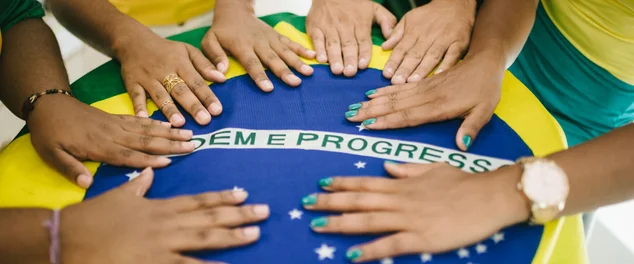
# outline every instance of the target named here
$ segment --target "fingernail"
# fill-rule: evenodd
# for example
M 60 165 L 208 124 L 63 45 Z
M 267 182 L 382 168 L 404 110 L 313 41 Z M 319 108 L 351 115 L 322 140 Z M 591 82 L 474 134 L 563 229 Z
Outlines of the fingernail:
M 214 115 L 219 115 L 222 111 L 222 106 L 220 104 L 216 103 L 212 103 L 209 108 L 209 111 Z
M 306 196 L 302 198 L 302 204 L 305 205 L 314 205 L 317 201 L 317 195 L 313 194 Z
M 383 164 L 395 164 L 393 165 L 400 164 L 394 161 L 388 160 L 387 160 L 383 162 L 385 163 Z
M 388 68 L 384 70 L 386 73 L 391 74 L 394 72 L 392 68 Z
M 469 148 L 472 143 L 472 139 L 471 136 L 467 135 L 463 136 L 463 140 L 462 138 L 463 143 L 467 149 Z
M 359 249 L 351 249 L 346 252 L 346 258 L 349 260 L 353 261 L 357 259 L 362 256 L 362 251 Z
M 314 228 L 317 228 L 326 226 L 328 223 L 328 219 L 325 217 L 318 217 L 320 218 L 316 218 L 311 221 L 310 226 Z
M 363 125 L 367 126 L 368 125 L 374 124 L 375 123 L 377 119 L 375 118 L 370 118 L 372 119 L 368 119 L 364 121 L 363 120 Z
M 393 28 L 388 28 L 387 33 L 389 37 L 392 33 L 393 31 Z
M 181 130 L 180 129 L 179 134 L 184 137 L 191 138 L 193 136 L 193 132 L 190 130 Z
M 256 205 L 253 207 L 253 211 L 256 216 L 261 217 L 265 217 L 269 215 L 270 211 L 269 206 L 267 205 Z
M 295 85 L 301 83 L 301 79 L 296 76 L 291 74 L 292 75 L 287 75 L 286 78 L 285 77 L 287 83 Z
M 222 72 L 215 70 L 211 70 L 210 73 L 212 76 L 213 74 L 215 78 L 221 80 L 226 80 L 226 78 Z
M 332 71 L 335 72 L 339 73 L 343 71 L 343 65 L 340 63 L 338 62 L 333 65 L 332 66 Z
M 236 191 L 232 191 L 232 194 L 237 201 L 243 201 L 247 198 L 248 194 L 246 191 L 238 190 Z
M 253 239 L 257 238 L 260 234 L 260 228 L 256 226 L 251 226 L 253 227 L 249 227 L 243 228 L 243 233 L 246 238 Z
M 352 65 L 347 65 L 345 68 L 346 71 L 354 71 L 355 69 L 356 68 Z
M 161 126 L 162 125 L 166 127 L 170 127 L 173 125 L 171 123 L 167 122 L 161 122 Z
M 182 142 L 181 144 L 183 148 L 188 149 L 192 149 L 192 151 L 195 147 L 195 143 L 191 142 Z
M 205 122 L 209 120 L 210 120 L 211 116 L 210 115 L 207 111 L 201 111 L 197 113 L 196 118 L 199 122 Z
M 225 74 L 228 69 L 228 65 L 224 62 L 222 62 L 217 64 L 217 69 L 221 72 Z
M 368 65 L 368 60 L 365 58 L 361 58 L 359 61 L 359 65 L 365 67 Z
M 436 74 L 438 74 L 444 71 L 442 69 L 438 69 L 434 72 L 434 76 Z
M 170 123 L 172 123 L 173 125 L 182 124 L 180 123 L 184 122 L 184 118 L 179 114 L 173 114 L 170 118 Z
M 408 78 L 408 82 L 416 82 L 420 80 L 420 75 L 418 74 L 414 74 L 412 75 Z
M 362 104 L 360 103 L 357 103 L 349 105 L 349 110 L 357 110 L 361 108 L 362 106 Z
M 166 165 L 171 163 L 171 159 L 170 159 L 166 157 L 158 157 L 157 160 L 159 163 L 167 164 Z
M 401 82 L 403 81 L 403 77 L 400 75 L 396 75 L 398 76 L 395 76 L 392 78 L 392 82 Z
M 300 68 L 300 71 L 301 69 L 302 73 L 307 74 L 312 74 L 314 70 L 313 69 L 313 68 L 307 65 L 303 64 Z
M 333 183 L 334 179 L 331 177 L 327 177 L 329 178 L 324 178 L 319 180 L 319 185 L 322 187 L 327 187 L 331 185 Z
M 268 91 L 274 90 L 272 89 L 274 88 L 272 82 L 268 80 L 265 80 L 260 82 L 260 86 L 263 90 Z
M 349 111 L 345 113 L 345 115 L 348 119 L 349 118 L 356 116 L 358 113 L 358 111 L 354 110 L 350 111 Z
M 77 176 L 76 181 L 79 186 L 83 188 L 89 188 L 93 181 L 93 178 L 87 175 L 83 174 Z
M 312 50 L 307 50 L 307 55 L 310 57 L 314 57 L 316 54 L 316 52 Z
M 142 174 L 150 173 L 152 170 L 152 168 L 151 167 L 147 167 L 141 171 L 141 175 Z
M 147 118 L 148 116 L 148 112 L 144 110 L 140 111 L 137 114 L 138 117 L 142 117 Z
M 370 90 L 365 93 L 366 96 L 369 96 L 374 94 L 378 91 L 375 89 L 371 90 Z
M 327 62 L 327 56 L 324 54 L 319 54 L 317 58 L 318 62 L 323 63 Z

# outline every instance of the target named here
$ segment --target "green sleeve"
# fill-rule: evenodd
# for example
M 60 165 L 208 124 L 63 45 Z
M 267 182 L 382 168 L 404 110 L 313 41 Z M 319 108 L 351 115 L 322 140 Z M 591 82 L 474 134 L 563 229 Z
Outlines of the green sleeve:
M 0 0 L 0 31 L 5 32 L 12 26 L 19 22 L 27 19 L 36 18 L 42 18 L 45 14 L 41 4 L 35 0 Z

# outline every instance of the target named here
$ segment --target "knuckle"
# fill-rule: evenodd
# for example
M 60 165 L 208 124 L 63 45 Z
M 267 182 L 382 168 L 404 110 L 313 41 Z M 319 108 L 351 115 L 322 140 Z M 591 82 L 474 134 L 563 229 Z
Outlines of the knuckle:
M 425 55 L 427 56 L 431 59 L 436 60 L 440 60 L 442 53 L 440 50 L 436 49 L 432 49 Z
M 253 68 L 260 68 L 259 65 L 260 62 L 259 61 L 257 58 L 250 58 L 246 60 L 245 63 L 244 62 L 246 68 L 253 70 L 256 70 Z
M 213 231 L 209 229 L 201 229 L 196 232 L 196 236 L 199 241 L 208 241 L 213 235 L 212 236 Z
M 196 113 L 200 111 L 203 111 L 204 109 L 201 104 L 197 101 L 193 103 L 189 106 L 189 108 L 191 113 Z
M 405 56 L 409 57 L 415 60 L 420 61 L 422 59 L 423 55 L 419 52 L 410 50 L 405 53 Z
M 327 47 L 332 47 L 339 46 L 340 44 L 339 40 L 335 39 L 328 39 L 326 45 L 327 43 Z
M 227 191 L 223 192 L 220 192 L 219 195 L 220 196 L 219 198 L 222 202 L 227 203 L 232 203 L 236 201 L 232 191 Z
M 194 205 L 193 207 L 197 209 L 204 208 L 207 203 L 207 197 L 203 194 L 197 194 L 199 195 L 190 196 L 190 199 L 193 205 Z
M 204 213 L 206 220 L 211 226 L 215 226 L 218 222 L 218 217 L 219 219 L 217 212 L 213 210 L 208 210 L 204 212 Z
M 394 111 L 397 109 L 398 101 L 397 97 L 397 93 L 392 93 L 388 95 L 388 104 L 387 104 L 390 111 Z
M 149 124 L 140 124 L 140 126 L 142 134 L 150 134 L 148 133 L 152 131 L 152 129 L 153 125 Z
M 133 152 L 131 149 L 122 149 L 120 150 L 119 151 L 119 155 L 124 158 L 126 158 L 126 160 L 132 156 Z
M 411 120 L 411 114 L 409 109 L 405 109 L 405 110 L 399 112 L 401 119 L 409 126 L 413 125 L 412 124 L 410 118 Z
M 269 52 L 266 56 L 267 61 L 273 61 L 278 59 L 278 55 L 277 54 L 273 52 Z
M 204 81 L 200 79 L 197 79 L 197 80 L 193 82 L 191 88 L 189 89 L 195 92 L 199 90 L 202 90 L 208 87 Z
M 343 48 L 348 48 L 356 46 L 356 42 L 352 40 L 347 40 L 343 42 L 342 45 Z
M 139 143 L 141 147 L 141 148 L 145 149 L 149 147 L 150 146 L 152 141 L 153 141 L 152 137 L 146 136 L 140 136 L 139 139 Z
M 179 83 L 172 91 L 172 93 L 177 97 L 179 97 L 185 94 L 190 90 L 186 88 L 188 87 Z

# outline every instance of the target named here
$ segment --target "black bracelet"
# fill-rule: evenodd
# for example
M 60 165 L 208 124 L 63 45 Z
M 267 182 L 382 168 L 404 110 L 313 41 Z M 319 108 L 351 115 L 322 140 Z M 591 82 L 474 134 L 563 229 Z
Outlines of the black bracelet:
M 71 91 L 58 89 L 50 89 L 43 92 L 33 94 L 30 96 L 28 98 L 24 103 L 22 107 L 23 118 L 26 122 L 31 111 L 33 111 L 35 102 L 41 97 L 45 95 L 56 94 L 64 94 L 71 97 L 75 97 L 74 96 Z

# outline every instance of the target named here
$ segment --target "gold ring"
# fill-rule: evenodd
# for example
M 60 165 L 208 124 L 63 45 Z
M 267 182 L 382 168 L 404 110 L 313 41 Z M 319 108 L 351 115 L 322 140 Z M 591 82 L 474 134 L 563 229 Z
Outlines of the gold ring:
M 181 83 L 184 83 L 184 80 L 180 78 L 177 74 L 169 74 L 169 75 L 165 77 L 162 83 L 165 88 L 170 95 L 175 86 Z
M 170 100 L 166 100 L 159 108 L 159 110 L 163 111 L 161 110 L 167 105 L 172 103 L 174 102 Z

